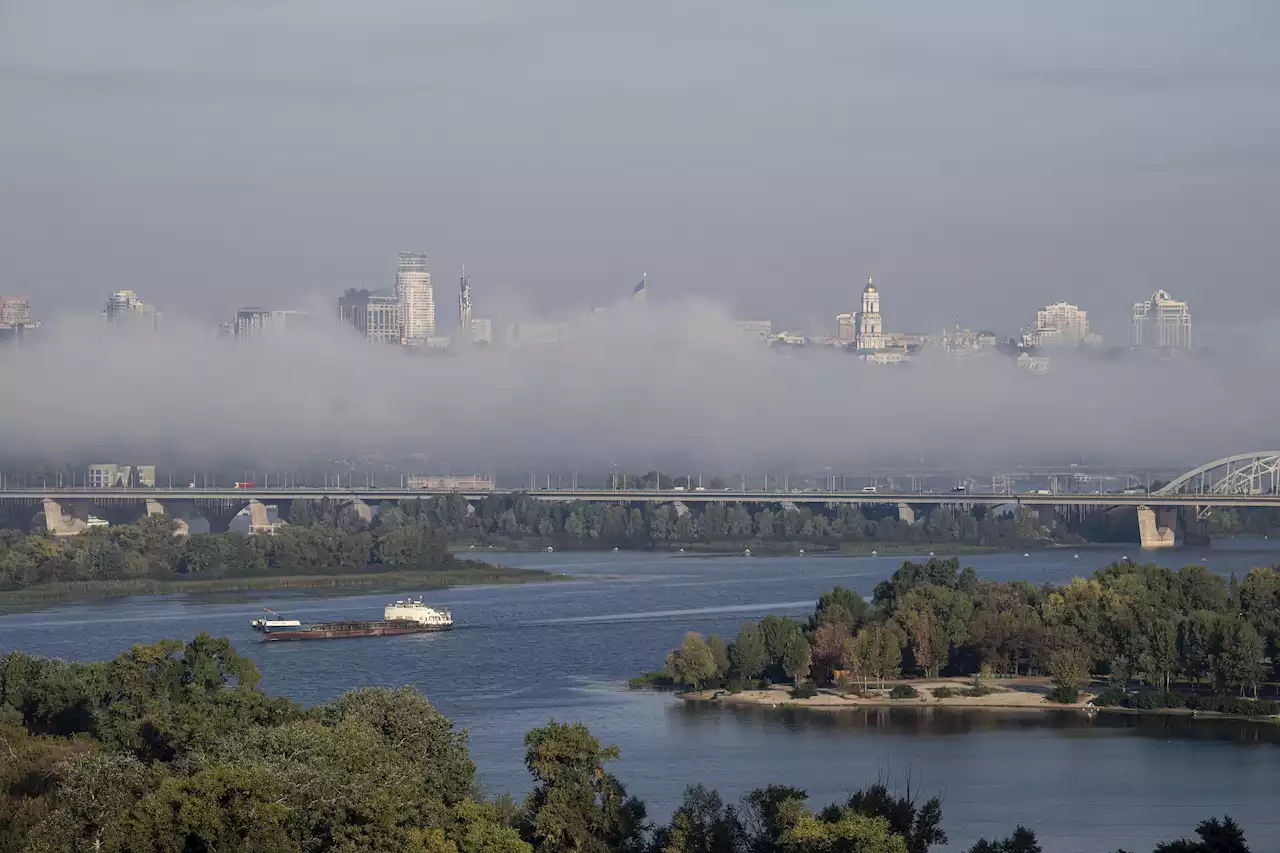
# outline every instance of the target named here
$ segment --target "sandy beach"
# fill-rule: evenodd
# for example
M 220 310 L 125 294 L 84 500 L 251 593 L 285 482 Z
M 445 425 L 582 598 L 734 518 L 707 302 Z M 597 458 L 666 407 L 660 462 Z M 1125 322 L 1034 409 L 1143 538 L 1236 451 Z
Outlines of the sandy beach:
M 1078 703 L 1066 704 L 1048 702 L 1044 697 L 1052 686 L 1047 678 L 1021 677 L 988 683 L 991 693 L 981 696 L 955 696 L 940 698 L 933 693 L 943 687 L 961 691 L 971 686 L 971 680 L 964 678 L 942 678 L 903 682 L 886 682 L 884 688 L 871 687 L 862 695 L 846 695 L 838 688 L 823 688 L 816 696 L 806 699 L 792 699 L 788 685 L 733 693 L 722 690 L 694 691 L 680 694 L 686 701 L 700 701 L 729 704 L 777 706 L 823 710 L 853 709 L 863 707 L 942 707 L 959 709 L 1018 710 L 1041 710 L 1086 709 L 1094 694 L 1082 692 Z M 888 692 L 898 683 L 908 683 L 920 694 L 917 698 L 891 699 Z

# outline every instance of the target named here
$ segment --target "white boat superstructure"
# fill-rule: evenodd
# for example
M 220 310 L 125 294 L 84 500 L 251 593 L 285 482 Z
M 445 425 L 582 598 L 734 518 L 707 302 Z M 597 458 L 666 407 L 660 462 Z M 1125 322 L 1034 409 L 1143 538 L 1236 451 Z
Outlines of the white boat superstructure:
M 427 605 L 420 599 L 397 600 L 394 604 L 387 605 L 384 609 L 384 620 L 389 621 L 407 621 L 423 625 L 443 628 L 452 626 L 453 622 L 450 611 L 444 610 L 438 610 Z

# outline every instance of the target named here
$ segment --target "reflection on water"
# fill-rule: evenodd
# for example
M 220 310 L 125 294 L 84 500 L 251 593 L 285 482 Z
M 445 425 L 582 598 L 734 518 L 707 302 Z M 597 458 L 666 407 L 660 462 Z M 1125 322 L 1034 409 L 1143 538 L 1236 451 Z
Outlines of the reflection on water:
M 681 702 L 671 705 L 671 713 L 686 716 L 695 725 L 702 719 L 732 718 L 735 724 L 768 723 L 793 728 L 805 727 L 814 730 L 839 730 L 901 734 L 949 736 L 1037 729 L 1052 730 L 1070 736 L 1103 736 L 1116 732 L 1165 740 L 1180 739 L 1280 745 L 1280 725 L 1262 721 L 1245 721 L 1174 714 L 1138 714 L 1103 710 L 1092 717 L 1078 710 L 1048 710 L 977 709 L 905 706 L 828 709 L 806 709 L 752 705 L 719 705 L 709 702 Z

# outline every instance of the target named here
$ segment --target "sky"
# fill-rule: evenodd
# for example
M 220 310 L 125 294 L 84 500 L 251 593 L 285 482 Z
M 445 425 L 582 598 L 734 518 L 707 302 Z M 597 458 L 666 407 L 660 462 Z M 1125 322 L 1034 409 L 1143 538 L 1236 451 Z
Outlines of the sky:
M 888 330 L 925 331 L 956 323 L 1014 335 L 1047 301 L 1076 301 L 1109 341 L 1126 338 L 1129 306 L 1159 287 L 1190 303 L 1203 342 L 1239 335 L 1271 349 L 1270 321 L 1280 310 L 1280 240 L 1280 50 L 1274 49 L 1280 8 L 1270 0 L 1210 4 L 1193 0 L 869 4 L 849 0 L 603 3 L 580 0 L 374 0 L 0 0 L 0 293 L 27 293 L 41 317 L 97 312 L 111 290 L 131 288 L 172 316 L 212 325 L 243 305 L 330 304 L 344 288 L 392 285 L 396 251 L 426 251 L 446 311 L 464 256 L 480 316 L 499 302 L 546 314 L 611 302 L 648 272 L 653 300 L 711 299 L 726 314 L 829 333 L 874 272 Z

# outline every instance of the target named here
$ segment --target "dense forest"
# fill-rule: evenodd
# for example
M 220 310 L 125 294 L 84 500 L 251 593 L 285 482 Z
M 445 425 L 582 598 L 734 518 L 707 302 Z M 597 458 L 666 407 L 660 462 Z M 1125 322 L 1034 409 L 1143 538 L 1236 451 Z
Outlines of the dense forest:
M 28 534 L 0 528 L 0 589 L 18 589 L 52 583 L 146 579 L 209 579 L 349 573 L 390 568 L 407 571 L 485 569 L 484 564 L 456 559 L 450 552 L 443 530 L 424 516 L 403 514 L 395 510 L 379 513 L 370 524 L 342 514 L 328 505 L 298 509 L 300 523 L 281 526 L 273 535 L 250 536 L 239 532 L 174 536 L 172 521 L 162 516 L 147 517 L 134 524 L 91 528 L 82 535 L 56 538 L 44 533 Z
M 1062 587 L 982 580 L 955 559 L 934 559 L 921 563 L 905 561 L 892 577 L 877 584 L 870 604 L 852 590 L 839 587 L 822 596 L 807 623 L 773 615 L 744 625 L 732 642 L 691 634 L 667 656 L 664 677 L 690 687 L 721 686 L 735 691 L 764 680 L 829 685 L 840 671 L 856 685 L 904 676 L 1035 674 L 1051 676 L 1056 687 L 1050 697 L 1069 703 L 1098 676 L 1108 677 L 1095 703 L 1143 708 L 1180 707 L 1254 715 L 1280 714 L 1276 701 L 1257 701 L 1263 680 L 1276 678 L 1280 651 L 1280 572 L 1273 568 L 1255 569 L 1242 579 L 1226 581 L 1199 564 L 1176 570 L 1121 561 Z
M 716 792 L 693 785 L 667 824 L 651 822 L 645 808 L 606 767 L 619 750 L 600 744 L 582 724 L 550 723 L 527 733 L 525 763 L 534 785 L 523 802 L 485 792 L 478 785 L 466 738 L 415 689 L 364 688 L 310 708 L 262 693 L 257 669 L 224 640 L 202 635 L 187 644 L 176 640 L 136 647 L 111 661 L 80 665 L 11 652 L 0 662 L 0 849 L 33 853 L 214 853 L 653 853 L 925 853 L 947 841 L 939 798 L 921 802 L 878 783 L 814 812 L 801 790 L 774 785 L 753 790 L 740 804 L 726 804 Z M 1195 829 L 1196 837 L 1160 844 L 1156 853 L 1249 853 L 1242 831 L 1228 816 L 1206 820 Z M 1007 837 L 977 842 L 969 853 L 1041 853 L 1035 833 L 1019 825 Z
M 868 507 L 866 515 L 855 505 L 707 502 L 690 501 L 679 508 L 670 503 L 620 503 L 544 501 L 528 494 L 492 495 L 472 503 L 457 495 L 403 502 L 399 510 L 415 517 L 427 517 L 455 542 L 493 544 L 535 541 L 540 545 L 583 548 L 602 547 L 638 548 L 723 547 L 802 545 L 838 548 L 843 543 L 965 544 L 998 547 L 1081 540 L 1059 525 L 1043 525 L 1031 511 L 997 515 L 977 506 L 972 514 L 939 508 L 910 522 L 899 520 L 896 507 Z

